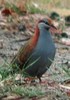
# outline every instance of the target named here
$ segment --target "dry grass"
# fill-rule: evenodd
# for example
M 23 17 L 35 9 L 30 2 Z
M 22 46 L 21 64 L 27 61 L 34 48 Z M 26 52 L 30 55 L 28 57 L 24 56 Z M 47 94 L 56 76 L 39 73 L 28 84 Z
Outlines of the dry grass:
M 29 0 L 29 1 L 39 3 L 40 5 L 44 5 L 45 8 L 45 6 L 48 7 L 46 6 L 50 7 L 48 6 L 52 7 L 56 7 L 60 8 L 58 7 L 65 8 L 70 8 L 70 0 L 35 0 L 37 1 L 33 0 Z
M 65 9 L 55 8 L 57 9 L 53 8 L 52 10 L 58 12 L 61 16 L 65 16 L 70 15 L 70 9 Z
M 45 8 L 46 12 L 50 12 L 55 11 L 57 12 L 62 16 L 70 15 L 70 0 L 41 0 L 33 1 L 35 0 L 30 0 L 31 2 L 30 3 L 34 2 L 38 4 L 40 6 L 38 7 L 42 7 L 40 8 L 44 10 Z
M 45 12 L 49 12 L 56 11 L 57 12 L 62 16 L 70 15 L 70 0 L 15 0 L 15 4 L 19 5 L 17 4 L 21 5 L 19 4 L 28 5 L 32 5 L 34 3 L 38 4 L 40 9 L 45 10 L 47 11 Z M 14 0 L 0 0 L 0 2 L 1 6 L 4 2 L 6 2 L 14 3 Z
M 48 8 L 52 7 L 50 8 L 54 7 L 55 9 L 55 7 L 60 8 L 64 8 L 68 9 L 66 8 L 70 9 L 70 0 L 15 0 L 15 4 L 21 2 L 19 3 L 24 3 L 22 4 L 27 3 L 32 3 L 33 2 L 38 4 L 44 8 L 47 7 L 47 8 L 50 7 Z M 5 2 L 9 2 L 14 3 L 14 0 L 0 0 L 0 4 Z

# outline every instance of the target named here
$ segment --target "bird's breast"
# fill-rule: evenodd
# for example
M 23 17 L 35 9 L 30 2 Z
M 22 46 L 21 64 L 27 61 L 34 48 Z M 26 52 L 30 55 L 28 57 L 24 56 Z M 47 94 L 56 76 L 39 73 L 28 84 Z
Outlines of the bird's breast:
M 35 53 L 36 56 L 40 56 L 42 59 L 43 60 L 47 60 L 49 58 L 53 60 L 55 55 L 56 50 L 55 45 L 51 37 L 49 38 L 45 36 L 46 37 L 40 37 L 34 50 L 33 53 Z

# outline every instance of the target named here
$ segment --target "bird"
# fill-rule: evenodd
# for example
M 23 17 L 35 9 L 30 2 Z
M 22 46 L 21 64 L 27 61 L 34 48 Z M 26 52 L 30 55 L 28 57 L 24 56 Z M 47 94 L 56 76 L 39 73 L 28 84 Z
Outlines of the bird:
M 24 69 L 24 72 L 28 74 L 28 75 L 32 77 L 37 77 L 41 83 L 41 80 L 42 82 L 41 78 L 44 73 L 45 75 L 45 73 L 51 65 L 55 57 L 56 49 L 54 42 L 52 38 L 51 32 L 49 31 L 51 27 L 56 30 L 58 29 L 53 25 L 49 23 L 48 19 L 44 18 L 39 21 L 38 22 L 36 26 L 36 28 L 34 34 L 31 38 L 31 39 L 26 42 L 28 43 L 26 43 L 22 46 L 14 57 L 11 62 L 13 69 L 14 71 L 15 69 L 16 64 L 18 68 L 19 71 L 19 69 L 22 70 Z

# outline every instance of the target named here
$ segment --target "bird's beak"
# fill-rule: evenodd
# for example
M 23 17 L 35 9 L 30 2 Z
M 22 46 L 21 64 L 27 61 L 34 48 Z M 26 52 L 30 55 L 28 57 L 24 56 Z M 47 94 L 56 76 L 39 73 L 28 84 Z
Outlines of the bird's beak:
M 50 25 L 50 27 L 51 27 L 57 30 L 57 29 L 54 25 Z
M 57 29 L 54 25 L 50 25 L 50 30 L 51 34 L 61 34 L 63 32 L 61 30 Z

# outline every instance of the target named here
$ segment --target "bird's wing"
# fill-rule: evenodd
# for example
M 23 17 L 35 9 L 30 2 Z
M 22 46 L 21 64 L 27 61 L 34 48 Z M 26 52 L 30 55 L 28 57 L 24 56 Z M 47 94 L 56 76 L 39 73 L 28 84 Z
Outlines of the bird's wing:
M 21 70 L 23 66 L 21 65 L 24 65 L 30 55 L 33 50 L 35 46 L 37 41 L 35 42 L 34 43 L 33 38 L 32 38 L 26 43 L 24 44 L 26 45 L 24 45 L 20 48 L 18 52 L 11 62 L 12 65 L 16 65 L 14 64 L 19 65 L 19 67 Z

